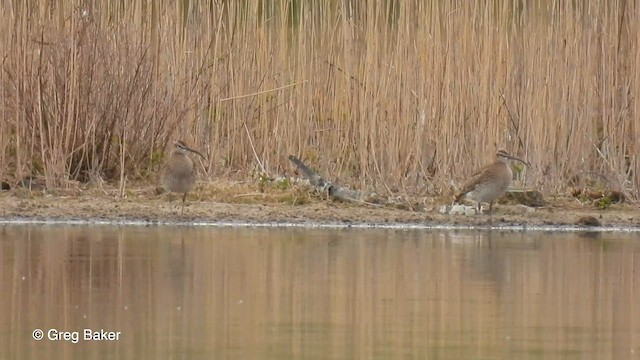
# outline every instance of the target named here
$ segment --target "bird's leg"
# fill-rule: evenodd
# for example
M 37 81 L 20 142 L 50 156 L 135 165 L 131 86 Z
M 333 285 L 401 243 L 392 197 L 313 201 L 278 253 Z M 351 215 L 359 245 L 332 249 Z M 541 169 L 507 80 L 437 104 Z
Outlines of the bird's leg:
M 182 200 L 182 205 L 181 216 L 184 212 L 184 208 L 186 200 L 187 193 L 186 191 L 183 195 Z
M 492 208 L 494 203 L 494 201 L 491 201 L 490 204 L 489 209 L 489 213 L 490 218 L 489 220 L 491 224 L 492 222 L 492 218 L 493 212 Z
M 482 202 L 478 201 L 477 206 L 477 214 L 482 214 L 482 210 L 481 203 Z

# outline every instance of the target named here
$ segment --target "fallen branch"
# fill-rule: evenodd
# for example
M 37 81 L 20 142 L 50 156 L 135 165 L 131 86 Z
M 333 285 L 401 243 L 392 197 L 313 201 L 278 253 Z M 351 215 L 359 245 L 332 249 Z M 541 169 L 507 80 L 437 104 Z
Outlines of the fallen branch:
M 362 197 L 360 192 L 353 190 L 334 184 L 317 174 L 296 157 L 290 154 L 289 160 L 299 168 L 309 180 L 311 184 L 319 190 L 319 191 L 328 193 L 332 197 L 341 200 L 353 201 L 361 203 L 376 205 L 362 200 Z

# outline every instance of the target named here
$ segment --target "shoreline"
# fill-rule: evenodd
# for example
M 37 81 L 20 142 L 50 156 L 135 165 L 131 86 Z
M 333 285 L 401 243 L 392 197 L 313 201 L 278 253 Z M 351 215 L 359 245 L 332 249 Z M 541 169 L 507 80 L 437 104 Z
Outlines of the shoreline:
M 333 222 L 329 223 L 312 221 L 295 223 L 277 222 L 246 222 L 242 221 L 230 222 L 209 222 L 151 221 L 133 219 L 129 220 L 79 219 L 49 219 L 27 218 L 10 218 L 8 219 L 0 219 L 0 226 L 23 225 L 66 226 L 113 226 L 150 227 L 155 226 L 235 228 L 286 229 L 324 229 L 347 230 L 437 230 L 468 231 L 500 231 L 523 232 L 565 232 L 588 233 L 640 233 L 640 226 L 592 226 L 570 225 L 530 225 L 526 224 L 518 225 L 501 224 L 487 225 L 437 224 L 400 223 L 383 224 L 379 223 L 347 223 Z
M 364 204 L 327 200 L 305 187 L 295 187 L 286 190 L 268 189 L 264 192 L 256 192 L 253 187 L 245 185 L 231 185 L 212 188 L 201 188 L 189 196 L 184 211 L 184 215 L 180 215 L 180 200 L 169 201 L 166 194 L 157 194 L 154 187 L 130 188 L 124 198 L 118 198 L 116 189 L 78 189 L 43 191 L 31 191 L 20 189 L 0 192 L 0 224 L 21 224 L 134 225 L 210 226 L 223 227 L 241 226 L 254 227 L 357 228 L 418 229 L 481 229 L 575 231 L 617 231 L 640 232 L 640 209 L 633 204 L 626 203 L 614 204 L 606 209 L 599 209 L 593 204 L 581 204 L 569 197 L 553 197 L 547 206 L 534 208 L 516 204 L 498 204 L 494 207 L 493 224 L 489 224 L 489 216 L 485 214 L 457 215 L 441 214 L 440 208 L 447 203 L 441 199 L 425 197 L 407 198 L 407 203 L 416 205 L 417 210 L 410 209 L 406 206 Z

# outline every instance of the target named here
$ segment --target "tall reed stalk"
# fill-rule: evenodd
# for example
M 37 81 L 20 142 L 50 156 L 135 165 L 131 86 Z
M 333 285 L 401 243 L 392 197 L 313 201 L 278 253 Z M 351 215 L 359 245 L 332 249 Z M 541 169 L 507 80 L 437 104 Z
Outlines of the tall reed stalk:
M 49 186 L 67 186 L 70 180 L 88 181 L 98 179 L 120 181 L 153 178 L 171 139 L 180 138 L 207 152 L 215 174 L 253 170 L 259 162 L 266 172 L 277 173 L 288 170 L 287 155 L 298 154 L 331 176 L 353 184 L 444 191 L 451 179 L 460 180 L 491 158 L 496 148 L 502 146 L 532 162 L 525 175 L 526 184 L 553 193 L 573 184 L 598 184 L 627 191 L 637 197 L 640 142 L 637 96 L 640 89 L 639 5 L 627 0 L 571 2 L 543 1 L 319 1 L 110 1 L 98 2 L 2 1 L 0 16 L 0 178 L 16 179 L 28 174 L 44 174 Z

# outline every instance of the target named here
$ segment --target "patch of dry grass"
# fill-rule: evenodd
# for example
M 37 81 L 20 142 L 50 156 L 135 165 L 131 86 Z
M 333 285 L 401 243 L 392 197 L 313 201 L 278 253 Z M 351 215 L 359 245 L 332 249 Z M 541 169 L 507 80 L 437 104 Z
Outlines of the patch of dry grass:
M 287 155 L 295 153 L 333 179 L 361 188 L 419 190 L 436 196 L 446 192 L 452 179 L 459 182 L 488 160 L 500 145 L 532 162 L 521 176 L 524 184 L 547 193 L 562 192 L 568 186 L 584 187 L 595 180 L 636 198 L 640 184 L 638 177 L 640 142 L 636 95 L 640 89 L 639 11 L 637 2 L 620 0 L 579 2 L 535 1 L 333 1 L 165 1 L 92 2 L 40 1 L 0 3 L 0 179 L 18 179 L 31 174 L 43 175 L 49 188 L 73 187 L 74 181 L 98 182 L 102 179 L 118 184 L 118 194 L 123 197 L 131 183 L 153 181 L 171 139 L 182 138 L 207 155 L 210 179 L 238 171 L 280 174 L 290 171 Z
M 304 205 L 322 199 L 321 194 L 315 193 L 308 187 L 298 185 L 280 186 L 276 183 L 261 184 L 255 181 L 243 182 L 216 181 L 211 183 L 206 183 L 200 184 L 194 193 L 198 199 L 212 200 L 217 202 L 247 204 L 275 204 Z

